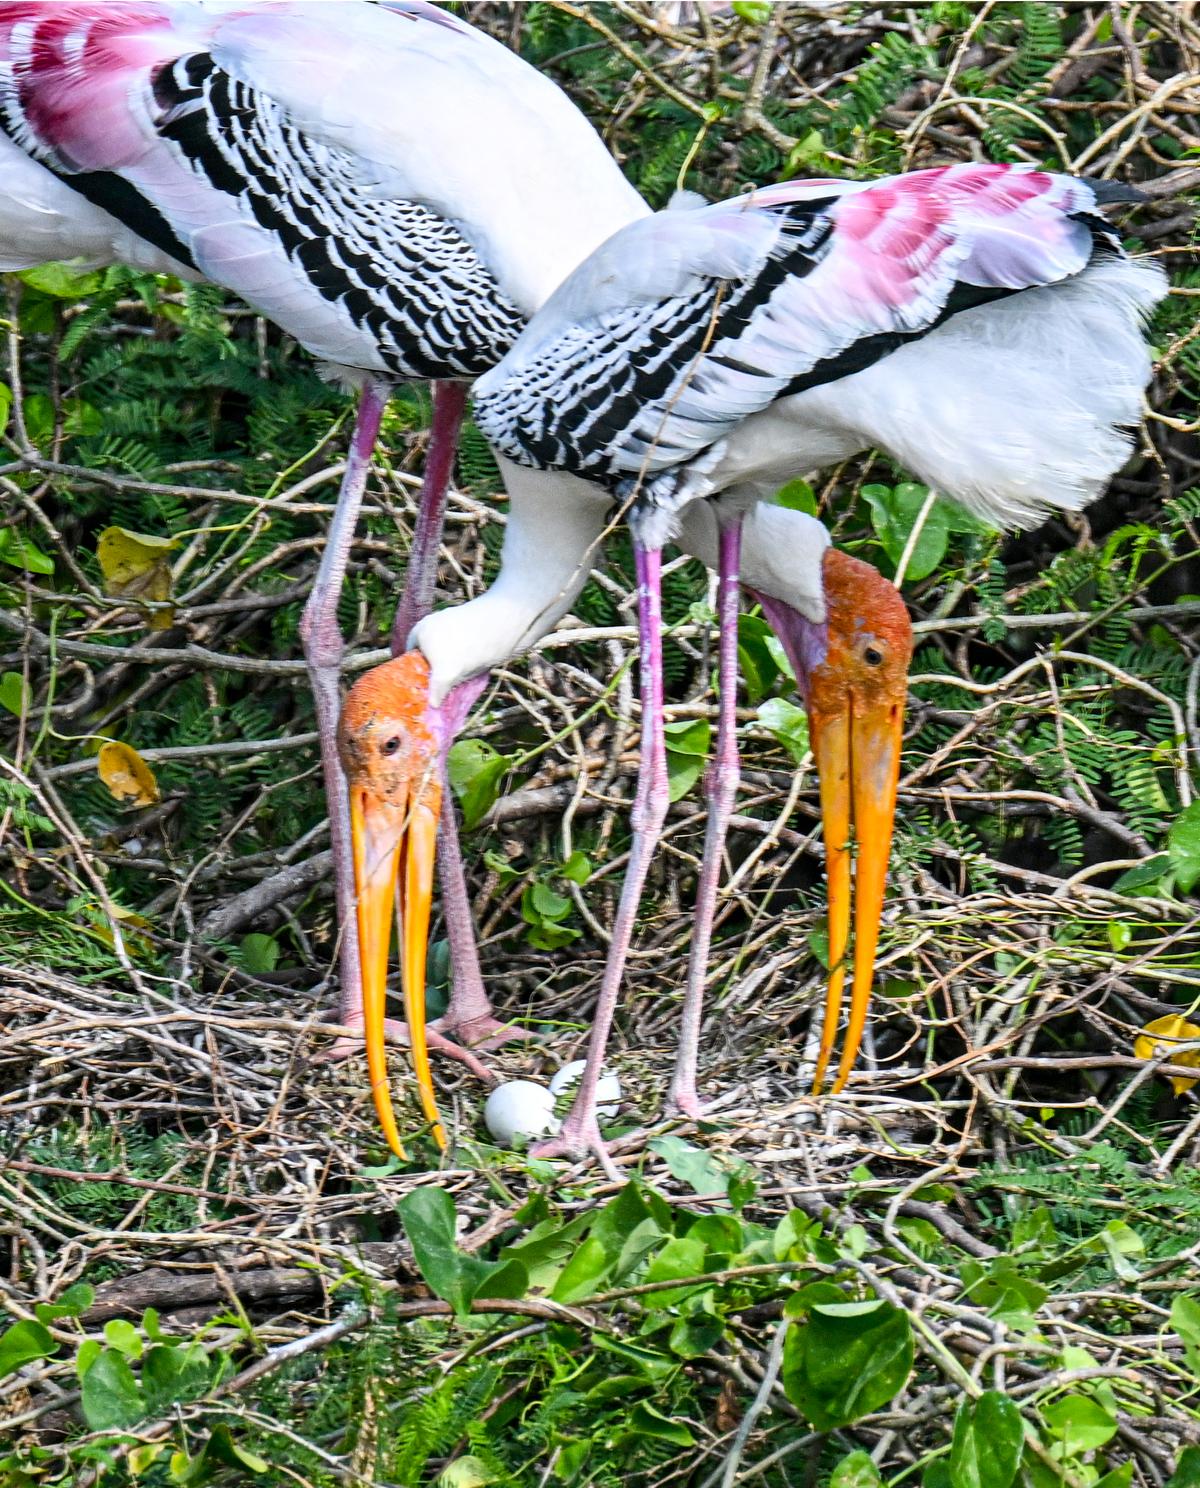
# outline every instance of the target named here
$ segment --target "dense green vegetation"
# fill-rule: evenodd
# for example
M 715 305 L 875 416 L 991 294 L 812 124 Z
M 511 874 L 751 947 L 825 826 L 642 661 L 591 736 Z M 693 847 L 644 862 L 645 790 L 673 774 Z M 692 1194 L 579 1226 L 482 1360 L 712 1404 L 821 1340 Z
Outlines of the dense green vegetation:
M 700 1084 L 713 1109 L 700 1127 L 662 1122 L 703 825 L 700 785 L 713 711 L 710 579 L 694 562 L 670 566 L 665 587 L 673 813 L 646 903 L 613 1055 L 628 1098 L 612 1136 L 630 1185 L 498 1150 L 483 1138 L 480 1086 L 455 1065 L 438 1066 L 455 1147 L 440 1169 L 397 1059 L 394 1088 L 414 1158 L 401 1166 L 382 1148 L 359 1065 L 322 1065 L 334 932 L 314 723 L 296 634 L 344 457 L 349 406 L 290 341 L 218 290 L 132 272 L 51 266 L 9 278 L 0 507 L 0 1289 L 11 1323 L 0 1335 L 0 1485 L 104 1484 L 678 1485 L 1191 1488 L 1200 1483 L 1200 1284 L 1196 1279 L 1200 1113 L 1186 1068 L 1200 1064 L 1200 590 L 1196 213 L 1200 35 L 1188 6 L 992 2 L 982 6 L 528 4 L 460 6 L 570 89 L 650 202 L 801 174 L 866 176 L 963 158 L 1027 160 L 1140 183 L 1147 197 L 1120 218 L 1131 247 L 1163 256 L 1176 286 L 1154 326 L 1153 411 L 1110 494 L 1084 514 L 1015 538 L 987 530 L 878 457 L 788 485 L 780 498 L 819 512 L 843 547 L 896 574 L 919 628 L 879 992 L 863 1067 L 843 1098 L 812 1101 L 810 1015 L 823 996 L 823 887 L 808 736 L 779 648 L 759 614 L 742 617 L 744 775 L 717 930 Z M 454 762 L 487 980 L 502 1010 L 546 1037 L 496 1055 L 500 1073 L 540 1077 L 579 1051 L 624 863 L 636 749 L 629 552 L 615 538 L 574 610 L 577 622 L 498 676 Z M 410 537 L 430 411 L 427 389 L 409 388 L 392 403 L 340 614 L 357 670 L 382 654 Z M 491 581 L 503 534 L 504 498 L 487 445 L 468 427 L 458 462 L 438 603 L 458 603 Z M 444 996 L 447 950 L 435 932 L 430 978 Z

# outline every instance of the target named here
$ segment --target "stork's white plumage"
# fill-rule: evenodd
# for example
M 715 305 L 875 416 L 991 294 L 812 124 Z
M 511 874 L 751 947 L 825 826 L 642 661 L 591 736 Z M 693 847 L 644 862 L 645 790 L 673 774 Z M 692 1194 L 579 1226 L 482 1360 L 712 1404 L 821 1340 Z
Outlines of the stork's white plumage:
M 850 931 L 851 831 L 858 837 L 852 1006 L 838 1084 L 846 1079 L 866 1016 L 895 800 L 910 628 L 896 591 L 854 560 L 827 551 L 804 517 L 758 505 L 785 479 L 877 445 L 931 485 L 1000 525 L 1029 525 L 1050 509 L 1074 509 L 1098 495 L 1127 456 L 1151 368 L 1143 321 L 1165 290 L 1162 270 L 1130 259 L 1098 208 L 1121 190 L 1018 166 L 962 165 L 868 183 L 794 182 L 714 206 L 669 211 L 624 227 L 564 282 L 476 390 L 476 419 L 501 453 L 514 497 L 499 580 L 487 596 L 421 621 L 410 638 L 421 656 L 393 701 L 378 687 L 380 729 L 403 739 L 412 720 L 428 716 L 442 741 L 469 680 L 546 632 L 571 603 L 605 523 L 604 490 L 629 502 L 638 570 L 644 738 L 631 854 L 579 1097 L 552 1151 L 603 1153 L 594 1092 L 645 875 L 667 806 L 659 623 L 660 548 L 669 535 L 719 568 L 722 640 L 719 730 L 674 1102 L 694 1115 L 696 1038 L 720 855 L 736 783 L 736 606 L 739 583 L 757 595 L 782 638 L 809 706 L 826 829 L 832 965 L 818 1083 L 836 1032 Z M 519 478 L 518 465 L 542 471 L 542 482 Z
M 302 629 L 321 731 L 341 923 L 342 1021 L 361 1018 L 361 977 L 346 786 L 335 743 L 342 650 L 335 609 L 379 423 L 392 383 L 410 377 L 435 379 L 435 417 L 425 490 L 395 633 L 403 638 L 431 601 L 445 490 L 465 396 L 460 384 L 498 361 L 528 317 L 567 274 L 619 226 L 647 212 L 587 121 L 559 89 L 503 46 L 424 0 L 375 5 L 356 0 L 261 0 L 251 3 L 0 3 L 0 267 L 11 270 L 57 258 L 112 263 L 214 280 L 275 321 L 363 395 L 337 510 Z M 478 1031 L 492 1024 L 478 969 L 461 869 L 443 877 L 455 974 L 451 1021 Z M 383 981 L 374 981 L 368 1054 L 375 1086 L 383 1080 Z M 444 823 L 452 870 L 458 862 L 451 812 Z

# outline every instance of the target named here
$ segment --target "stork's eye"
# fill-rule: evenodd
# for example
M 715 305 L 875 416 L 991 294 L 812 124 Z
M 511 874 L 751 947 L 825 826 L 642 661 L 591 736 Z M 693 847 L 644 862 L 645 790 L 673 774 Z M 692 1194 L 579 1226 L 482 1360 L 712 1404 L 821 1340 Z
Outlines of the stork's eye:
M 401 738 L 398 736 L 393 736 L 384 742 L 382 747 L 382 751 L 385 755 L 392 756 L 397 752 L 401 745 Z
M 884 660 L 883 652 L 877 647 L 873 645 L 868 645 L 863 652 L 863 659 L 867 665 L 874 668 L 880 666 Z

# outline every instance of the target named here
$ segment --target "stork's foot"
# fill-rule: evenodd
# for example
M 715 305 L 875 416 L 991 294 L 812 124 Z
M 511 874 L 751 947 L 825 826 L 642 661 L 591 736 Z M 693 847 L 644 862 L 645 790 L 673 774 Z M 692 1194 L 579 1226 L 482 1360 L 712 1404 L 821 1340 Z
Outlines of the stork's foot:
M 694 1082 L 686 1084 L 673 1083 L 669 1092 L 666 1103 L 666 1112 L 670 1115 L 678 1115 L 698 1122 L 704 1117 L 705 1107 L 696 1090 Z
M 543 1035 L 539 1032 L 497 1019 L 490 1012 L 479 1015 L 455 1017 L 451 1008 L 446 1014 L 429 1025 L 431 1035 L 436 1030 L 443 1034 L 452 1034 L 459 1043 L 471 1049 L 494 1050 L 509 1042 L 542 1041 Z
M 598 1122 L 593 1112 L 577 1118 L 573 1111 L 567 1117 L 557 1135 L 530 1147 L 529 1155 L 538 1158 L 566 1157 L 575 1160 L 583 1159 L 590 1154 L 594 1155 L 608 1178 L 622 1185 L 628 1179 L 616 1166 L 601 1135 Z
M 476 1077 L 488 1084 L 496 1083 L 498 1076 L 477 1058 L 471 1050 L 447 1038 L 431 1026 L 426 1029 L 428 1050 L 461 1062 Z M 330 1049 L 318 1056 L 318 1062 L 329 1063 L 338 1062 L 363 1051 L 362 1014 L 341 1015 L 337 1020 L 338 1025 L 353 1032 L 339 1035 Z M 408 1026 L 402 1020 L 386 1019 L 384 1023 L 385 1040 L 393 1044 L 409 1047 L 411 1043 Z

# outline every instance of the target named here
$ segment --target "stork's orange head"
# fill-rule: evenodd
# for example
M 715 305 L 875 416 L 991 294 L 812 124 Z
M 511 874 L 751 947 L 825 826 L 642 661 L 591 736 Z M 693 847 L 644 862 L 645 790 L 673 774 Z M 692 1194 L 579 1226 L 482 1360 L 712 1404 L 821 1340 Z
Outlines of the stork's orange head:
M 894 820 L 908 670 L 912 652 L 912 627 L 902 598 L 894 585 L 863 561 L 830 548 L 822 562 L 827 613 L 824 654 L 807 676 L 811 742 L 819 773 L 828 887 L 830 977 L 816 1083 L 819 1089 L 832 1048 L 840 1015 L 851 914 L 851 848 L 855 847 L 853 980 L 849 1023 L 834 1090 L 843 1086 L 857 1054 L 869 1002 Z
M 364 674 L 347 695 L 339 724 L 338 743 L 349 790 L 366 1051 L 375 1107 L 391 1148 L 404 1157 L 391 1103 L 384 1045 L 386 986 L 393 909 L 399 910 L 402 929 L 402 983 L 415 1073 L 423 1107 L 438 1143 L 444 1145 L 429 1066 L 425 1029 L 425 967 L 437 827 L 442 795 L 442 732 L 438 715 L 429 702 L 429 664 L 420 652 L 410 652 Z

